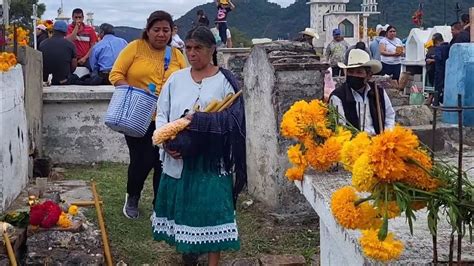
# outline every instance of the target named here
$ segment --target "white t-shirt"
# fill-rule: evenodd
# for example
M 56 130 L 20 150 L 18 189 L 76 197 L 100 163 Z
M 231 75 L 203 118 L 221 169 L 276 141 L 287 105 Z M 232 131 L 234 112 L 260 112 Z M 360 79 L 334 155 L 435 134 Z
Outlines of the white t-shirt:
M 384 44 L 388 53 L 395 53 L 396 51 L 396 47 L 399 46 L 403 46 L 403 45 L 402 41 L 398 38 L 391 40 L 387 38 L 383 38 L 380 42 L 379 46 L 380 45 Z M 382 55 L 381 56 L 381 62 L 392 65 L 399 64 L 401 63 L 401 56 L 395 57 L 390 57 Z

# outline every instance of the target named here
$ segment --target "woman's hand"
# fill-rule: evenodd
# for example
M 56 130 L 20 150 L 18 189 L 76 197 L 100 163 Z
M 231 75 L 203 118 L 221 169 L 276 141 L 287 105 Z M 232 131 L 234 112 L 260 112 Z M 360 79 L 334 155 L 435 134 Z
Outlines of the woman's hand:
M 173 151 L 168 149 L 166 143 L 164 146 L 165 151 L 173 158 L 176 159 L 182 159 L 182 157 L 180 153 L 176 151 Z

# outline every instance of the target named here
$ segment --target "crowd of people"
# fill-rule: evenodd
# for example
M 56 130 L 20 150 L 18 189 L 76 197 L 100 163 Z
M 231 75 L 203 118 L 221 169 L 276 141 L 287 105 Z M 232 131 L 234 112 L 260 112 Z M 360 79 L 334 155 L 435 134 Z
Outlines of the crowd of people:
M 63 21 L 55 21 L 51 37 L 44 25 L 37 25 L 37 38 L 38 48 L 43 54 L 43 82 L 53 85 L 111 85 L 109 76 L 113 66 L 122 50 L 129 44 L 123 39 L 115 36 L 114 26 L 107 23 L 100 25 L 96 34 L 95 28 L 84 23 L 84 13 L 82 9 L 77 8 L 72 11 L 72 23 L 68 25 Z M 210 29 L 216 41 L 218 47 L 232 48 L 232 36 L 227 21 L 228 14 L 236 8 L 232 1 L 224 0 L 216 0 L 216 14 L 213 27 Z M 173 24 L 171 41 L 170 46 L 184 52 L 185 44 L 178 33 L 178 26 Z M 201 26 L 210 27 L 209 19 L 203 10 L 199 10 L 193 26 Z M 82 67 L 80 72 L 77 67 Z

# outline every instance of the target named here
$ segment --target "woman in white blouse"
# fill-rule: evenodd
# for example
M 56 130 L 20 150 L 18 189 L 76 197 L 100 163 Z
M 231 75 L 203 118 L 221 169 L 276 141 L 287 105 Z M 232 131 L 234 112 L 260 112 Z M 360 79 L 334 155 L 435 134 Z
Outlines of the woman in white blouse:
M 382 69 L 381 76 L 386 74 L 392 76 L 392 80 L 399 80 L 401 69 L 401 60 L 405 53 L 403 44 L 401 40 L 396 37 L 397 32 L 395 26 L 389 26 L 387 29 L 387 34 L 385 38 L 380 41 L 380 47 L 379 45 L 381 55 Z

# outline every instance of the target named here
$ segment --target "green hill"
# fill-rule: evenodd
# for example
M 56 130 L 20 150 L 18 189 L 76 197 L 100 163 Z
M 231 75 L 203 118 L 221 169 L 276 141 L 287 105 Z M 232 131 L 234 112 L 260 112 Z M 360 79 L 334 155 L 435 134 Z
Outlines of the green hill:
M 310 16 L 310 7 L 307 3 L 307 0 L 298 0 L 293 4 L 285 8 L 265 0 L 233 0 L 237 7 L 234 11 L 229 14 L 228 21 L 229 26 L 235 35 L 239 37 L 239 42 L 243 42 L 247 43 L 245 39 L 266 37 L 274 39 L 291 39 L 295 38 L 298 32 L 309 26 Z M 369 27 L 375 27 L 376 24 L 390 24 L 395 25 L 398 29 L 398 35 L 402 38 L 406 37 L 410 29 L 414 27 L 411 17 L 418 7 L 419 0 L 378 0 L 380 15 L 371 16 L 369 23 Z M 425 11 L 424 22 L 424 27 L 431 27 L 435 25 L 443 25 L 445 21 L 448 25 L 457 20 L 455 8 L 457 1 L 462 9 L 458 14 L 467 13 L 470 6 L 474 6 L 474 0 L 425 0 L 424 11 Z M 214 3 L 208 3 L 193 8 L 175 22 L 180 28 L 180 34 L 183 39 L 189 30 L 190 30 L 195 19 L 197 10 L 204 10 L 212 24 L 214 20 L 216 12 L 216 8 Z M 122 27 L 118 30 L 120 36 L 130 41 L 138 37 L 141 31 L 139 30 L 127 27 Z M 363 0 L 351 0 L 347 7 L 348 11 L 360 10 L 360 5 Z M 446 17 L 444 10 L 446 2 Z
M 266 0 L 233 0 L 237 7 L 234 11 L 229 14 L 228 21 L 229 26 L 237 28 L 251 38 L 255 38 L 268 37 L 274 39 L 282 38 L 286 39 L 295 37 L 298 32 L 309 26 L 310 16 L 310 9 L 305 0 L 298 0 L 293 4 L 284 9 L 275 3 L 271 3 Z M 372 16 L 369 22 L 369 26 L 373 27 L 378 23 L 395 25 L 398 28 L 400 37 L 405 37 L 414 26 L 411 20 L 411 17 L 418 7 L 419 0 L 378 0 L 380 15 Z M 474 0 L 425 0 L 424 10 L 425 12 L 425 27 L 430 27 L 434 25 L 441 25 L 445 23 L 444 7 L 446 2 L 446 22 L 448 25 L 457 20 L 455 9 L 457 1 L 461 8 L 460 14 L 467 13 L 470 6 L 474 6 Z M 177 24 L 181 27 L 180 34 L 183 35 L 192 27 L 192 23 L 196 16 L 197 10 L 202 9 L 206 12 L 212 25 L 216 12 L 216 8 L 214 3 L 208 3 L 194 8 L 177 20 Z M 360 10 L 360 5 L 363 0 L 351 0 L 347 7 L 348 11 Z

